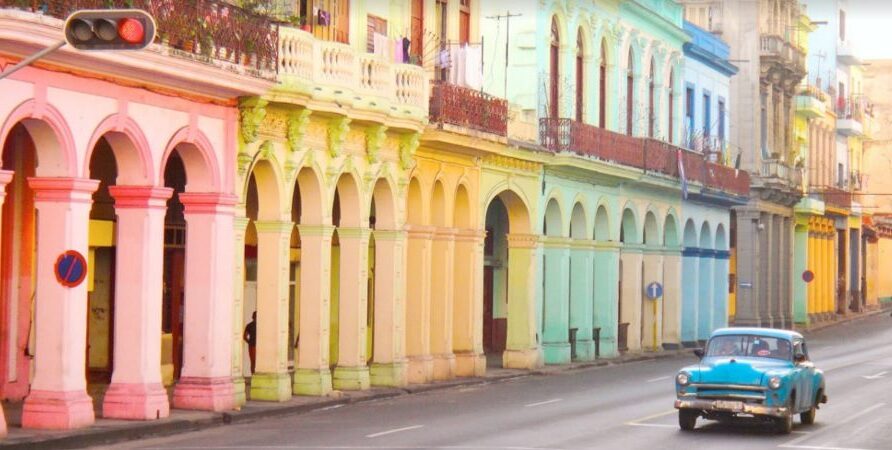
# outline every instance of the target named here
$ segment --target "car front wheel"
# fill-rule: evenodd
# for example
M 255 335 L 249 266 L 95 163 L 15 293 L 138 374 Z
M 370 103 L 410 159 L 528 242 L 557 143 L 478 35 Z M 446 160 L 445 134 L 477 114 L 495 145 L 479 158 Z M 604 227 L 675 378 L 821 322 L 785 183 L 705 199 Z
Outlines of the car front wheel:
M 784 434 L 790 434 L 793 428 L 793 415 L 791 414 L 784 417 L 776 418 L 776 428 L 779 433 Z
M 678 413 L 679 425 L 680 429 L 685 431 L 689 431 L 694 430 L 698 416 L 699 416 L 699 411 L 686 409 L 680 409 Z

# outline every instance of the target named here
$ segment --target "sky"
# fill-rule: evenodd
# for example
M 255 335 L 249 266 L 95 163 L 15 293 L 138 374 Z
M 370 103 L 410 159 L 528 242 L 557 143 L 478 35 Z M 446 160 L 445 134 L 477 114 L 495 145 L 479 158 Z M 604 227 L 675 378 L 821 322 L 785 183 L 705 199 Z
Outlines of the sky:
M 892 0 L 849 0 L 848 22 L 848 27 L 847 31 L 857 53 L 863 59 L 892 59 Z

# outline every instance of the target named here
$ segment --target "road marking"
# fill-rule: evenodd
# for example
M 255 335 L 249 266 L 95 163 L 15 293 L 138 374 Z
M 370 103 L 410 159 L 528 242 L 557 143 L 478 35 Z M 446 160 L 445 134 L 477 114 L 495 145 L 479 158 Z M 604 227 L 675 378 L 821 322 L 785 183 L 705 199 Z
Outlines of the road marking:
M 650 379 L 645 381 L 648 383 L 665 380 L 672 378 L 671 374 L 670 376 L 666 376 Z
M 849 416 L 844 420 L 836 423 L 820 430 L 817 434 L 838 428 L 863 416 L 872 412 L 873 411 L 886 405 L 886 403 L 878 403 Z M 784 448 L 798 448 L 832 450 L 864 450 L 862 449 L 828 447 L 801 445 L 799 443 L 811 437 L 811 435 L 804 435 L 788 442 L 780 445 L 777 447 Z
M 881 378 L 888 373 L 886 372 L 888 371 L 882 371 L 878 373 L 873 375 L 867 376 L 862 376 L 862 378 L 870 380 L 873 380 Z
M 672 414 L 676 412 L 676 409 L 666 411 L 650 415 L 642 418 L 636 419 L 630 421 L 624 422 L 624 425 L 633 426 L 642 426 L 665 427 L 670 427 L 674 429 L 675 425 L 661 424 L 650 424 L 642 423 L 650 420 Z
M 374 438 L 386 435 L 417 429 L 424 427 L 424 425 L 416 425 L 394 429 L 384 431 L 367 435 L 366 438 Z
M 538 406 L 555 403 L 562 401 L 564 399 L 558 398 L 554 399 L 535 403 L 527 404 L 526 403 L 525 407 L 533 407 Z
M 316 411 L 324 411 L 331 410 L 343 407 L 345 405 L 341 404 L 335 404 L 337 405 L 333 405 L 317 409 Z
M 630 426 L 650 427 L 669 428 L 676 428 L 677 426 L 678 425 L 660 424 L 638 423 L 632 422 L 628 422 L 624 424 Z
M 808 445 L 783 445 L 780 447 L 789 448 L 803 449 L 826 450 L 870 450 L 868 449 L 857 448 L 843 447 L 817 446 Z

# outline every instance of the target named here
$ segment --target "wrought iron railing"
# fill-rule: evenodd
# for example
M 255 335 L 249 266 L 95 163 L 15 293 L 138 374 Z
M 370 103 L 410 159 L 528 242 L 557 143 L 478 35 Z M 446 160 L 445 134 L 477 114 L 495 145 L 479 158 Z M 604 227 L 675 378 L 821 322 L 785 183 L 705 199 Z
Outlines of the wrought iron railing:
M 157 27 L 156 42 L 185 52 L 268 71 L 275 71 L 277 66 L 278 38 L 278 27 L 266 16 L 255 14 L 226 2 L 217 0 L 5 0 L 0 0 L 0 8 L 15 8 L 27 10 L 62 19 L 79 9 L 132 8 L 143 9 L 154 17 Z
M 507 127 L 508 105 L 507 101 L 476 90 L 444 82 L 438 82 L 433 85 L 430 101 L 430 122 L 435 123 L 445 123 L 503 136 L 507 136 Z
M 850 209 L 852 205 L 852 193 L 846 190 L 834 187 L 824 187 L 823 197 L 826 204 L 839 208 L 846 209 Z

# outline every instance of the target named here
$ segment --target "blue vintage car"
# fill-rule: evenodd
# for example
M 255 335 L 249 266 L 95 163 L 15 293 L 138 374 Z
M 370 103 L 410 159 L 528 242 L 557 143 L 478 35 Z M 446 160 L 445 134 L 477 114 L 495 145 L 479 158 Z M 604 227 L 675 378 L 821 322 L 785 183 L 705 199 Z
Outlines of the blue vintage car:
M 785 330 L 754 328 L 725 328 L 714 331 L 705 348 L 693 350 L 701 362 L 680 370 L 675 379 L 677 398 L 674 405 L 678 410 L 679 425 L 682 430 L 694 430 L 698 416 L 711 420 L 730 420 L 742 417 L 754 418 L 774 425 L 779 432 L 788 433 L 792 430 L 794 414 L 799 414 L 802 424 L 813 424 L 819 404 L 827 402 L 824 374 L 810 361 L 805 340 L 801 334 Z

